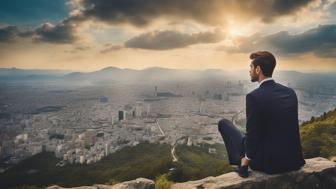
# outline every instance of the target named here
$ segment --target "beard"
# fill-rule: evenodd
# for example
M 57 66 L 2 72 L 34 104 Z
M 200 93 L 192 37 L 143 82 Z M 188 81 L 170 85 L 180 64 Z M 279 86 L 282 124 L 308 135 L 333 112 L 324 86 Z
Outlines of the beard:
M 258 81 L 258 78 L 254 77 L 252 79 L 251 77 L 251 82 L 255 82 Z
M 258 81 L 258 75 L 254 74 L 251 76 L 251 82 L 255 82 Z

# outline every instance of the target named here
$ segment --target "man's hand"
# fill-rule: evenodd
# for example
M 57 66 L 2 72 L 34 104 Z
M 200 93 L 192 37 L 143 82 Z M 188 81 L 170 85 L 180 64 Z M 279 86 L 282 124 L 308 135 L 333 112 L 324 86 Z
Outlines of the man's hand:
M 241 159 L 241 166 L 247 166 L 249 164 L 249 160 L 244 157 Z

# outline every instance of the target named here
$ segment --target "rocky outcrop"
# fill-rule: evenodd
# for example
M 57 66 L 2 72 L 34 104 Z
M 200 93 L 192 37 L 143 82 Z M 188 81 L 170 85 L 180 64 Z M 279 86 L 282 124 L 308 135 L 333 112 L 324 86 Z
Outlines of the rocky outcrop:
M 155 188 L 154 181 L 144 178 L 137 178 L 139 179 L 123 182 L 112 186 L 108 185 L 101 185 L 87 186 L 75 187 L 71 189 L 153 189 Z M 65 188 L 58 186 L 54 185 L 47 188 L 45 189 L 65 189 Z
M 171 189 L 235 189 L 239 188 L 246 189 L 321 189 L 329 189 L 336 188 L 336 163 L 325 158 L 317 157 L 318 158 L 306 159 L 306 165 L 299 170 L 281 174 L 269 175 L 256 171 L 250 171 L 250 176 L 247 178 L 242 178 L 237 175 L 237 173 L 233 172 L 225 174 L 215 177 L 209 177 L 199 180 L 186 182 L 184 183 L 179 183 L 172 185 Z
M 336 188 L 336 163 L 325 158 L 317 157 L 318 158 L 306 159 L 306 165 L 299 170 L 281 174 L 269 175 L 261 172 L 249 170 L 250 174 L 248 178 L 240 178 L 237 173 L 233 172 L 228 173 L 215 177 L 208 177 L 200 180 L 190 181 L 182 183 L 177 183 L 172 185 L 171 189 L 239 189 L 237 188 L 246 189 L 331 189 Z M 73 189 L 155 189 L 154 181 L 148 179 L 140 178 L 138 179 L 121 183 L 112 186 L 104 185 L 100 185 L 77 187 Z M 63 189 L 62 187 L 56 186 L 51 186 L 46 189 Z

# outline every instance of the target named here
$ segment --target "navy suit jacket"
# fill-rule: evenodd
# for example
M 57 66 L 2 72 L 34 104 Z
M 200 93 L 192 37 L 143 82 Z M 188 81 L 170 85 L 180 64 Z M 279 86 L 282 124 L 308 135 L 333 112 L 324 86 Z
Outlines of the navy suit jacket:
M 287 87 L 275 82 L 274 80 L 269 80 L 262 83 L 258 88 L 246 95 L 246 121 L 245 146 L 246 156 L 251 159 L 249 164 L 251 169 L 265 172 L 271 174 L 280 173 L 298 169 L 306 163 L 303 157 L 300 139 L 298 116 L 298 102 L 296 94 L 293 89 Z

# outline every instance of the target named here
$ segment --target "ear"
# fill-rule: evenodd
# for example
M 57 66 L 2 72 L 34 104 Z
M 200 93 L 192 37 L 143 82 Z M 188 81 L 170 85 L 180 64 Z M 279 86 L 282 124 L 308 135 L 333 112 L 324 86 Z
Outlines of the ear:
M 258 75 L 261 71 L 261 70 L 260 66 L 257 66 L 256 68 L 256 72 Z

